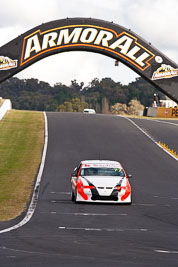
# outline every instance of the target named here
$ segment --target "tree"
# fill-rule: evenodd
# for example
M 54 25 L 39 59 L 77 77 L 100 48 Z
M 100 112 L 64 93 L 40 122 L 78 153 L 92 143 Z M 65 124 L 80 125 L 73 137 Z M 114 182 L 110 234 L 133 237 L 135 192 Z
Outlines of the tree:
M 139 116 L 140 115 L 140 111 L 141 113 L 144 109 L 144 106 L 136 99 L 132 99 L 129 103 L 128 108 L 128 114 L 131 115 L 135 115 Z
M 112 114 L 125 115 L 127 114 L 127 109 L 128 109 L 126 104 L 117 103 L 111 107 L 111 110 Z
M 62 112 L 81 112 L 84 110 L 82 109 L 88 108 L 88 103 L 84 102 L 81 102 L 80 98 L 74 98 L 70 101 L 63 102 L 65 103 L 64 104 L 59 105 L 57 109 L 57 111 Z
M 52 86 L 45 82 L 34 79 L 25 79 L 21 80 L 13 77 L 0 84 L 0 96 L 5 99 L 10 98 L 14 109 L 23 109 L 45 111 L 56 111 L 60 105 L 64 105 L 62 109 L 66 108 L 65 102 L 70 102 L 74 99 L 83 99 L 83 101 L 73 101 L 74 109 L 76 111 L 80 111 L 87 106 L 94 109 L 99 113 L 102 111 L 102 99 L 107 98 L 109 109 L 117 103 L 124 104 L 128 106 L 130 101 L 135 98 L 139 100 L 142 105 L 147 106 L 152 106 L 154 93 L 158 93 L 162 100 L 165 96 L 142 78 L 137 78 L 136 81 L 129 83 L 129 85 L 123 85 L 119 82 L 115 82 L 110 78 L 104 78 L 100 80 L 97 78 L 93 79 L 85 88 L 83 82 L 79 83 L 75 79 L 71 81 L 70 87 L 59 82 Z M 71 110 L 71 104 L 68 104 L 67 110 Z M 84 104 L 80 102 L 86 102 Z M 73 105 L 72 110 L 73 112 Z
M 129 102 L 128 107 L 126 104 L 116 103 L 116 104 L 112 106 L 112 114 L 127 115 L 125 114 L 131 115 L 135 115 L 139 116 L 141 111 L 143 111 L 144 107 L 137 99 L 133 99 Z

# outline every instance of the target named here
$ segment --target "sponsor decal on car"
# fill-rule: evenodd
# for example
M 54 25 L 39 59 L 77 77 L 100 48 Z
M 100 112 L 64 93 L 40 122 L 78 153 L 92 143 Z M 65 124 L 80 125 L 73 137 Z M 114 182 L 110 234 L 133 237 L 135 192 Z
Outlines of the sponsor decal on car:
M 18 60 L 13 60 L 6 56 L 0 56 L 0 70 L 7 70 L 12 68 L 16 68 L 17 66 L 17 64 Z
M 86 195 L 84 191 L 84 187 L 83 183 L 81 179 L 78 179 L 76 183 L 76 185 L 77 191 L 84 200 L 88 200 L 88 196 Z
M 36 31 L 25 37 L 23 41 L 23 45 L 21 57 L 21 66 L 25 64 L 31 60 L 45 53 L 49 52 L 53 50 L 59 50 L 63 48 L 72 47 L 90 47 L 104 51 L 108 51 L 113 53 L 114 55 L 118 55 L 124 59 L 131 63 L 138 68 L 143 71 L 150 66 L 149 62 L 155 55 L 150 51 L 139 43 L 138 44 L 137 38 L 128 33 L 124 31 L 119 34 L 112 29 L 106 28 L 100 26 L 92 25 L 68 25 L 70 26 L 65 26 L 47 30 L 43 32 L 40 31 L 40 29 Z
M 87 167 L 85 168 L 90 167 L 98 167 L 96 168 L 100 167 L 111 168 L 117 169 L 120 169 L 120 165 L 114 164 L 110 164 L 102 163 L 104 164 L 100 163 L 96 163 L 98 164 L 89 164 L 91 165 L 87 164 L 84 164 L 83 166 L 84 168 Z
M 154 72 L 152 76 L 152 80 L 163 79 L 168 78 L 172 78 L 178 76 L 178 69 L 176 69 L 169 65 L 163 64 L 162 63 L 161 67 L 160 67 Z

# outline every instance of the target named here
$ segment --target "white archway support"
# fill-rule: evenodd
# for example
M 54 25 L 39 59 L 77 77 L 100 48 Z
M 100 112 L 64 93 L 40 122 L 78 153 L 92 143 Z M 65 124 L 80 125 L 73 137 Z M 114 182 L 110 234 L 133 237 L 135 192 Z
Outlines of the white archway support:
M 0 120 L 2 120 L 2 119 L 5 115 L 7 111 L 12 109 L 12 104 L 10 99 L 5 99 L 2 105 L 1 107 L 0 105 Z

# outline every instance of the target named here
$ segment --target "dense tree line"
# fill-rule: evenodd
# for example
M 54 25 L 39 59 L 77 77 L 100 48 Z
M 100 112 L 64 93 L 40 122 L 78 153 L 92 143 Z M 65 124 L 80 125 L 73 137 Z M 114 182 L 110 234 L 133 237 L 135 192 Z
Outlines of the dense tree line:
M 57 83 L 53 86 L 43 81 L 31 78 L 32 79 L 26 79 L 10 78 L 10 79 L 0 84 L 0 97 L 7 98 L 11 99 L 14 109 L 35 110 L 44 111 L 56 111 L 61 109 L 58 107 L 65 104 L 75 100 L 72 99 L 80 99 L 79 103 L 80 102 L 86 102 L 88 107 L 93 108 L 97 110 L 97 112 L 101 112 L 102 100 L 103 98 L 107 98 L 110 107 L 117 103 L 128 104 L 132 99 L 136 99 L 140 101 L 142 105 L 147 106 L 152 105 L 153 99 L 153 94 L 158 92 L 162 99 L 164 96 L 157 89 L 152 86 L 142 78 L 138 78 L 134 81 L 127 85 L 123 85 L 119 82 L 115 82 L 110 78 L 104 78 L 100 80 L 96 78 L 90 82 L 87 86 L 84 86 L 84 83 L 79 83 L 75 80 L 72 80 L 70 86 L 67 86 L 61 83 Z M 72 104 L 67 104 L 70 106 Z

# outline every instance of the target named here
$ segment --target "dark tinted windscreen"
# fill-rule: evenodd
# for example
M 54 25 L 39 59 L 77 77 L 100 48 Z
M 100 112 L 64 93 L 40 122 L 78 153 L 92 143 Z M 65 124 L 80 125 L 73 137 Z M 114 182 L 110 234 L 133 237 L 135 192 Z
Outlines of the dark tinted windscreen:
M 83 176 L 119 176 L 123 177 L 124 175 L 124 173 L 122 169 L 120 168 L 103 168 L 99 167 L 101 168 L 85 168 L 81 169 L 81 171 L 80 175 Z

